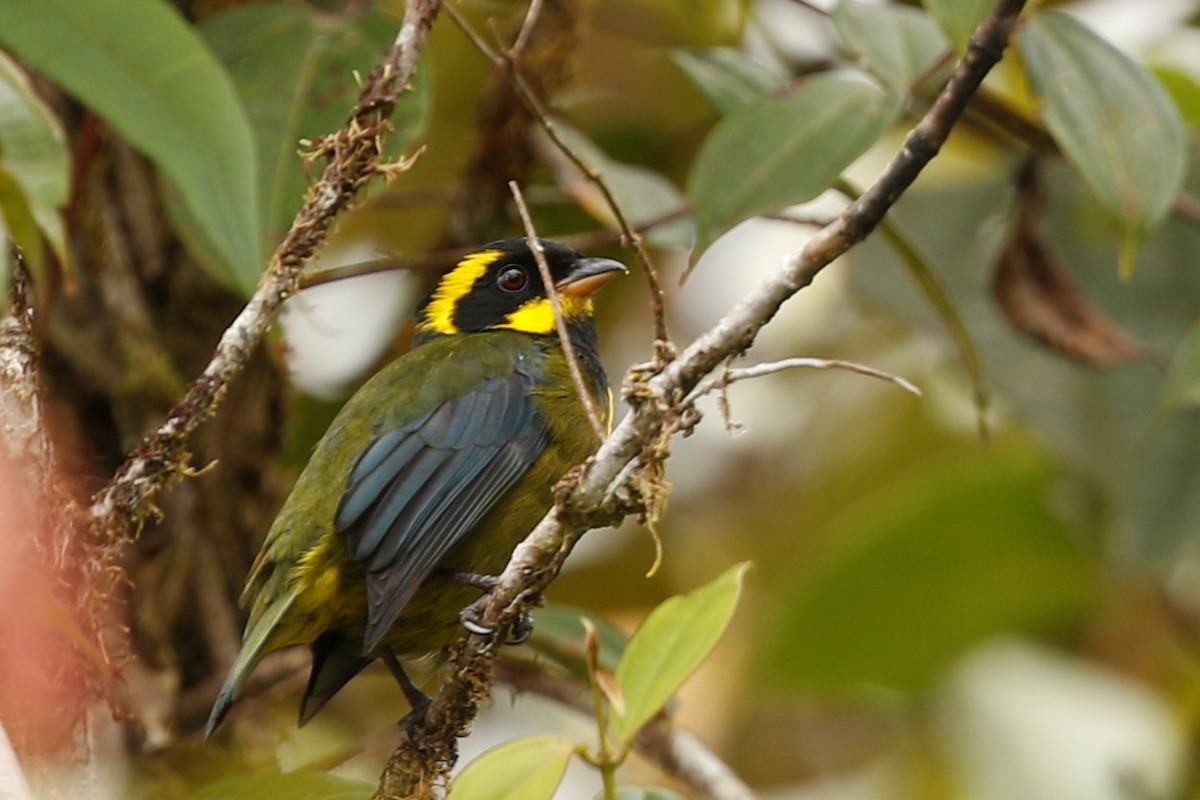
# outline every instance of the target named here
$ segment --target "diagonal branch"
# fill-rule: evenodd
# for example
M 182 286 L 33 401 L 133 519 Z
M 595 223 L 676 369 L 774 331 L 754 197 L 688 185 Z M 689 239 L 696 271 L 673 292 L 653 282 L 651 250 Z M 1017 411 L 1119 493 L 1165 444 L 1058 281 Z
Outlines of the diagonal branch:
M 453 649 L 453 674 L 439 692 L 428 712 L 411 727 L 409 740 L 398 748 L 387 766 L 377 798 L 399 797 L 403 787 L 434 787 L 443 782 L 455 757 L 454 738 L 467 730 L 492 680 L 492 663 L 503 631 L 553 580 L 578 537 L 588 529 L 617 522 L 630 514 L 645 514 L 649 507 L 637 481 L 644 471 L 655 467 L 669 436 L 694 422 L 694 411 L 684 402 L 688 394 L 726 359 L 744 353 L 783 303 L 809 284 L 832 261 L 869 235 L 939 150 L 985 76 L 1002 55 L 1025 0 L 999 0 L 976 32 L 949 82 L 874 184 L 740 301 L 717 324 L 692 342 L 675 360 L 648 376 L 634 372 L 627 380 L 626 397 L 633 407 L 590 461 L 559 484 L 556 505 L 515 551 L 494 592 L 483 598 L 475 618 L 498 634 L 468 636 Z

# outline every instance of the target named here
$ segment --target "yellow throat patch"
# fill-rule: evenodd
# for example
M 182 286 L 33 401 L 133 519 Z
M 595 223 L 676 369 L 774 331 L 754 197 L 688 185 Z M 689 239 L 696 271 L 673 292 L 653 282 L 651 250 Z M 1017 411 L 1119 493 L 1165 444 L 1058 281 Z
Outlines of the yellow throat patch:
M 507 316 L 505 322 L 495 327 L 530 334 L 547 335 L 556 332 L 556 327 L 552 303 L 548 298 L 536 298 L 528 301 Z M 588 317 L 592 314 L 593 306 L 590 298 L 574 298 L 560 295 L 558 299 L 563 319 L 568 322 Z

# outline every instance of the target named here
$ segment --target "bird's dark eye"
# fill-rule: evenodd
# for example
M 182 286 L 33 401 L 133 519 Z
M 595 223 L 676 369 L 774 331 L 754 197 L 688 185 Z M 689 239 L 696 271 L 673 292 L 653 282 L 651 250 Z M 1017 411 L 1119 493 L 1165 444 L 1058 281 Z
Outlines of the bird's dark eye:
M 528 277 L 525 270 L 516 266 L 510 265 L 502 269 L 497 276 L 497 285 L 503 290 L 507 292 L 515 292 L 519 291 L 525 287 L 528 281 Z

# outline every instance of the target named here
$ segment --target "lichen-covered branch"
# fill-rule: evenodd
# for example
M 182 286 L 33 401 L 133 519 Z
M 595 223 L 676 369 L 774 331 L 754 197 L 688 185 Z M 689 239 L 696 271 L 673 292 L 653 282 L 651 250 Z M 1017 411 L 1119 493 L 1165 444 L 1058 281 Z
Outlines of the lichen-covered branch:
M 558 572 L 578 537 L 587 529 L 612 524 L 631 514 L 653 514 L 662 488 L 658 477 L 670 436 L 695 424 L 696 413 L 686 402 L 687 395 L 722 362 L 747 350 L 781 305 L 810 283 L 830 263 L 872 232 L 895 202 L 939 150 L 985 76 L 1002 55 L 1025 0 L 1000 0 L 977 30 L 949 82 L 875 183 L 742 299 L 716 325 L 689 344 L 679 357 L 657 371 L 635 370 L 627 379 L 624 393 L 632 408 L 588 463 L 560 483 L 556 505 L 515 551 L 495 590 L 481 600 L 472 617 L 495 632 L 489 636 L 471 634 L 453 652 L 453 672 L 426 715 L 411 727 L 409 739 L 392 755 L 376 798 L 422 797 L 444 781 L 455 756 L 454 739 L 465 732 L 487 693 L 495 653 L 510 621 L 532 604 Z

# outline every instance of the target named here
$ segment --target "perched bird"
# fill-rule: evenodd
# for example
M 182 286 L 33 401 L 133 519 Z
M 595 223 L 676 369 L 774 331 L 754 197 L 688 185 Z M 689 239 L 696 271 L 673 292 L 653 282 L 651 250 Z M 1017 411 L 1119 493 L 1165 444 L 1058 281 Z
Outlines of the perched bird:
M 552 504 L 552 485 L 572 466 L 584 460 L 599 443 L 579 397 L 556 328 L 552 305 L 530 246 L 524 238 L 493 242 L 463 257 L 418 305 L 415 347 L 375 375 L 345 405 L 322 438 L 267 535 L 249 575 L 241 602 L 253 601 L 241 648 L 208 719 L 208 736 L 219 726 L 255 665 L 268 653 L 292 645 L 311 645 L 313 668 L 299 708 L 301 725 L 375 657 L 389 662 L 413 704 L 423 697 L 402 672 L 398 659 L 424 656 L 449 646 L 461 634 L 460 611 L 479 596 L 479 585 L 503 569 L 513 550 Z M 587 386 L 599 409 L 608 408 L 607 381 L 597 352 L 591 295 L 626 268 L 614 260 L 584 257 L 561 243 L 541 240 L 563 317 Z

